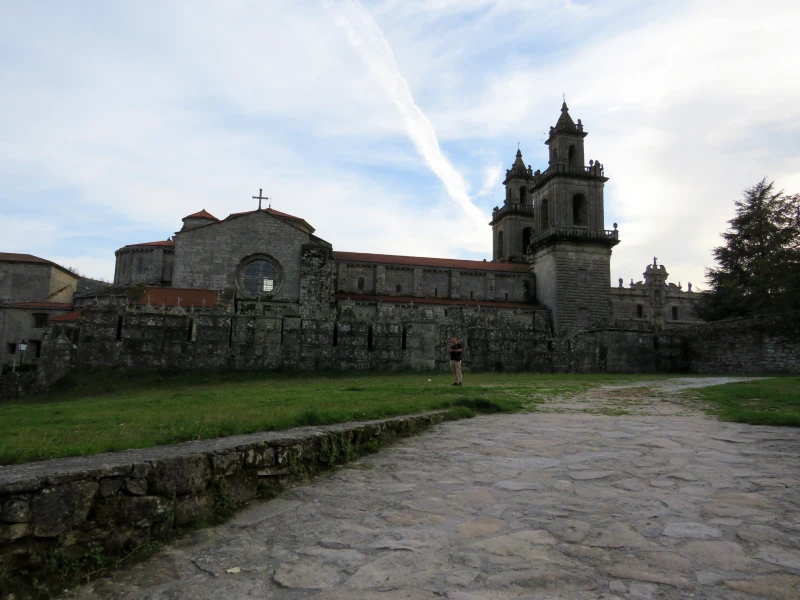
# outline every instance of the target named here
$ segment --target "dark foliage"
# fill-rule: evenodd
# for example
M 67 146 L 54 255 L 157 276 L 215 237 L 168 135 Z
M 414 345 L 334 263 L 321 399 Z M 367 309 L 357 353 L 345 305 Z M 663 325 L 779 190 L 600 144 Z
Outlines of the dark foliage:
M 787 195 L 782 191 L 775 191 L 774 184 L 764 179 L 754 187 L 746 189 L 741 199 L 735 202 L 736 216 L 729 221 L 730 227 L 723 235 L 725 244 L 714 249 L 714 255 L 718 266 L 705 270 L 711 288 L 698 308 L 698 314 L 707 321 L 733 317 L 772 315 L 786 315 L 787 319 L 796 320 L 800 305 L 800 195 Z

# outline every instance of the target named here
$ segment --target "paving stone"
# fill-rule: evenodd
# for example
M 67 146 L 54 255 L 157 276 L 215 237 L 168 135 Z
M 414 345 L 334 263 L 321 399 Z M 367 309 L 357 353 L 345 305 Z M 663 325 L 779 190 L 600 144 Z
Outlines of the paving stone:
M 790 568 L 795 570 L 800 571 L 800 550 L 792 549 L 784 547 L 774 546 L 765 546 L 760 548 L 756 556 L 760 559 L 770 563 Z
M 707 526 L 699 523 L 687 522 L 683 523 L 670 523 L 664 528 L 663 535 L 669 537 L 702 539 L 717 538 L 722 536 L 722 532 L 718 529 Z
M 271 502 L 256 501 L 227 524 L 176 541 L 150 559 L 75 591 L 76 600 L 133 599 L 260 598 L 267 600 L 514 600 L 595 600 L 691 598 L 727 600 L 800 598 L 796 553 L 800 551 L 800 521 L 792 486 L 778 485 L 778 481 L 800 481 L 800 431 L 726 423 L 670 408 L 676 405 L 657 398 L 653 415 L 612 417 L 583 414 L 585 402 L 570 413 L 495 415 L 445 424 L 370 457 L 370 470 L 342 469 L 290 489 Z M 123 487 L 119 495 L 146 506 L 150 491 L 137 496 Z M 671 379 L 653 385 L 677 390 L 678 381 L 699 382 L 691 379 Z M 756 441 L 742 444 L 714 438 L 715 434 Z M 127 481 L 148 476 L 144 472 L 123 476 Z M 664 487 L 650 486 L 651 480 L 675 483 Z M 237 576 L 225 573 L 232 566 L 242 567 Z

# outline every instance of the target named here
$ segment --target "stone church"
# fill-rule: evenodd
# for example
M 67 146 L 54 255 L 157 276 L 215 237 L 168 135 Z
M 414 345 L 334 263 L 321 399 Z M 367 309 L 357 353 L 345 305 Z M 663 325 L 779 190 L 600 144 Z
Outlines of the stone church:
M 548 137 L 549 162 L 544 172 L 525 165 L 520 150 L 505 177 L 505 202 L 492 212 L 493 257 L 483 261 L 339 251 L 319 236 L 308 220 L 267 207 L 219 218 L 204 210 L 185 216 L 181 229 L 167 240 L 127 245 L 116 251 L 115 285 L 100 293 L 75 295 L 75 311 L 53 320 L 53 342 L 44 359 L 48 381 L 74 367 L 289 369 L 446 369 L 448 339 L 455 336 L 462 341 L 468 370 L 562 371 L 610 368 L 653 370 L 654 351 L 672 353 L 670 343 L 653 341 L 643 352 L 644 337 L 696 321 L 692 308 L 699 294 L 667 282 L 667 269 L 654 263 L 646 268 L 643 282 L 610 286 L 611 251 L 621 242 L 617 226 L 606 230 L 604 218 L 605 167 L 595 160 L 585 161 L 583 123 L 574 122 L 565 103 Z M 669 361 L 684 359 L 679 343 Z
M 624 289 L 610 287 L 610 264 L 612 249 L 621 242 L 617 228 L 605 229 L 603 188 L 607 179 L 601 162 L 585 159 L 584 142 L 587 134 L 580 119 L 575 124 L 565 103 L 545 143 L 549 150 L 548 168 L 542 172 L 524 164 L 520 150 L 505 179 L 505 202 L 492 213 L 493 258 L 491 262 L 336 251 L 315 233 L 315 229 L 305 219 L 268 208 L 232 214 L 221 220 L 204 210 L 184 217 L 182 228 L 169 240 L 127 245 L 116 252 L 115 285 L 145 284 L 180 289 L 215 290 L 239 301 L 256 300 L 278 315 L 308 315 L 302 304 L 303 250 L 313 248 L 330 256 L 330 279 L 319 284 L 333 293 L 332 302 L 345 303 L 360 317 L 368 319 L 382 303 L 436 306 L 468 306 L 526 314 L 546 310 L 554 332 L 562 334 L 575 329 L 624 320 L 629 325 L 665 325 L 694 320 L 691 309 L 695 295 L 667 283 L 663 266 L 656 277 L 649 266 L 643 283 Z

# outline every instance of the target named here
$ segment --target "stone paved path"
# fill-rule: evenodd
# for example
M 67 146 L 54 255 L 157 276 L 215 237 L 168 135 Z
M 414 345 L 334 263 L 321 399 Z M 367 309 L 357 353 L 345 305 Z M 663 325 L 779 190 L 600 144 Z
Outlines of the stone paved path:
M 573 411 L 484 417 L 446 424 L 286 493 L 271 502 L 256 502 L 227 525 L 192 534 L 141 563 L 69 594 L 82 599 L 191 599 L 448 600 L 705 598 L 739 600 L 753 598 L 800 599 L 800 430 L 721 423 L 694 412 L 673 397 L 682 387 L 720 383 L 712 378 L 620 386 L 561 401 L 545 410 L 601 406 L 632 387 L 644 388 L 634 403 L 643 408 L 637 414 L 614 417 Z

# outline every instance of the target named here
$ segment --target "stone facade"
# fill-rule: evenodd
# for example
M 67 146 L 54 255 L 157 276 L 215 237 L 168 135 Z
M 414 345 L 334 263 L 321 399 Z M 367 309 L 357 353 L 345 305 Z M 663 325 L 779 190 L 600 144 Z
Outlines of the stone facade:
M 0 373 L 14 363 L 18 364 L 24 359 L 26 363 L 35 363 L 40 355 L 43 338 L 52 317 L 69 312 L 73 296 L 77 289 L 80 279 L 78 275 L 48 260 L 25 254 L 0 253 Z M 22 342 L 29 346 L 24 355 L 19 349 Z

